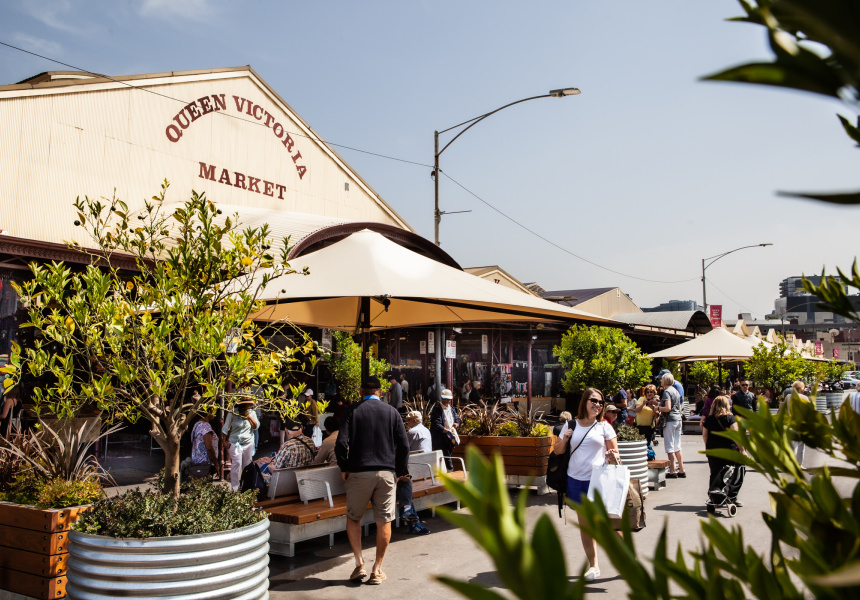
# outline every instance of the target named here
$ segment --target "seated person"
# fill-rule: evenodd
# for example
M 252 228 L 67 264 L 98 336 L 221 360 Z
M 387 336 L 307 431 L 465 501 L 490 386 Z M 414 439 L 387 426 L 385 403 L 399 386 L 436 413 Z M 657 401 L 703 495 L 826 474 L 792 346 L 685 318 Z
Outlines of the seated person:
M 336 458 L 334 450 L 337 439 L 340 426 L 340 421 L 333 415 L 326 418 L 324 422 L 324 427 L 328 436 L 324 438 L 315 458 L 313 464 L 317 465 L 328 464 L 336 464 Z
M 558 424 L 553 427 L 553 435 L 557 437 L 563 427 L 567 422 L 573 418 L 572 414 L 568 411 L 562 411 L 559 415 L 559 420 Z
M 284 423 L 283 430 L 285 434 L 286 440 L 271 463 L 271 468 L 277 469 L 302 467 L 313 464 L 316 449 L 312 440 L 303 434 L 301 424 L 288 418 Z
M 406 416 L 407 437 L 410 444 L 410 452 L 428 452 L 432 451 L 432 444 L 430 431 L 423 424 L 423 415 L 418 411 L 411 411 Z
M 402 518 L 410 526 L 409 533 L 417 535 L 425 535 L 431 532 L 420 521 L 418 516 L 413 507 L 413 489 L 411 477 L 402 477 L 397 480 L 396 493 L 396 498 L 402 509 Z M 422 423 L 423 417 L 419 411 L 411 411 L 406 416 L 407 436 L 410 442 L 410 452 L 431 452 L 432 448 L 430 431 Z

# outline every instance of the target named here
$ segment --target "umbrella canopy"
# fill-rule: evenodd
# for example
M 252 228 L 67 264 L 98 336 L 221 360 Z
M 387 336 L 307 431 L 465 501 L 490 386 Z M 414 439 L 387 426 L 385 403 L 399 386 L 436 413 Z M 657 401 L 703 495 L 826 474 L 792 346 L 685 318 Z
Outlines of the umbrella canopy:
M 720 327 L 694 339 L 664 350 L 651 354 L 651 358 L 663 358 L 671 360 L 689 359 L 694 360 L 745 360 L 751 357 L 753 353 L 753 344 L 745 339 L 738 336 Z
M 258 297 L 270 304 L 252 318 L 259 321 L 287 320 L 295 324 L 350 331 L 367 331 L 410 326 L 488 322 L 536 322 L 559 321 L 619 324 L 612 320 L 564 306 L 484 280 L 411 251 L 375 232 L 363 230 L 327 247 L 291 260 L 291 265 L 298 270 L 308 266 L 310 276 L 293 275 L 270 282 Z M 362 304 L 369 309 L 362 319 Z

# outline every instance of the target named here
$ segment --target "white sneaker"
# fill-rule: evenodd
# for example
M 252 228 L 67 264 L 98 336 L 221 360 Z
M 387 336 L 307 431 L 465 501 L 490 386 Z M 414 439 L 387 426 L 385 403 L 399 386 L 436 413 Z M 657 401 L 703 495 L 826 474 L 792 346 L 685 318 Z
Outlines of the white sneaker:
M 600 572 L 599 568 L 595 567 L 591 567 L 585 572 L 584 578 L 586 582 L 591 582 L 595 580 L 595 578 L 600 576 Z

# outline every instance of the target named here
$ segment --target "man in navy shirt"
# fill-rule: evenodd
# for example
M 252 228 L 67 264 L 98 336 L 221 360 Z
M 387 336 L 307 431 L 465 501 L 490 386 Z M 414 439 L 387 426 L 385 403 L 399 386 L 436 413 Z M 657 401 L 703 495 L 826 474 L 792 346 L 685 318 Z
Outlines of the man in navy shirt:
M 335 448 L 335 455 L 343 476 L 347 499 L 347 534 L 356 560 L 350 581 L 362 581 L 367 575 L 362 554 L 361 535 L 361 521 L 366 511 L 367 503 L 371 503 L 377 528 L 376 545 L 376 560 L 367 583 L 380 584 L 387 578 L 381 567 L 391 537 L 391 523 L 395 518 L 395 492 L 397 479 L 409 478 L 408 469 L 409 443 L 400 413 L 393 406 L 380 401 L 381 387 L 378 377 L 370 376 L 363 380 L 361 386 L 361 400 L 348 411 L 339 432 Z

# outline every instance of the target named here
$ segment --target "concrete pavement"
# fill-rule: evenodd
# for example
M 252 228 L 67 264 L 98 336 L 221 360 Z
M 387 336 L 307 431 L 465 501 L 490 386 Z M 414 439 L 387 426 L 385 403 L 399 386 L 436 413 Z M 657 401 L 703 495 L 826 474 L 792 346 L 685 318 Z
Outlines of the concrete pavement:
M 270 596 L 274 600 L 291 598 L 340 599 L 345 595 L 371 598 L 407 598 L 419 594 L 421 598 L 462 598 L 457 593 L 431 579 L 433 575 L 443 574 L 478 583 L 499 590 L 501 586 L 491 560 L 462 532 L 439 517 L 431 519 L 426 511 L 422 516 L 432 535 L 417 537 L 409 535 L 404 527 L 395 530 L 383 568 L 389 578 L 380 586 L 358 585 L 346 581 L 353 568 L 352 556 L 345 533 L 335 537 L 335 547 L 328 548 L 327 538 L 297 544 L 295 558 L 271 556 Z M 647 565 L 651 556 L 663 524 L 668 523 L 668 546 L 672 555 L 679 542 L 686 552 L 698 548 L 701 540 L 699 522 L 708 516 L 705 508 L 708 474 L 707 458 L 697 452 L 705 448 L 699 435 L 683 435 L 682 444 L 688 478 L 669 480 L 667 488 L 650 492 L 646 503 L 648 526 L 635 535 L 636 548 Z M 745 542 L 763 551 L 769 546 L 770 536 L 760 514 L 769 510 L 768 493 L 772 488 L 760 474 L 749 470 L 739 498 L 744 504 L 733 520 L 718 512 L 717 517 L 729 525 L 743 527 Z M 532 524 L 543 511 L 551 515 L 560 533 L 570 574 L 578 573 L 585 559 L 577 528 L 558 519 L 554 494 L 538 496 L 531 492 L 527 517 Z M 587 587 L 591 596 L 626 597 L 627 587 L 603 551 L 597 552 L 602 575 Z M 374 559 L 372 527 L 370 536 L 364 538 L 364 557 L 369 569 Z M 807 453 L 808 467 L 822 463 L 819 454 Z M 666 458 L 662 443 L 656 450 L 658 458 Z M 567 517 L 574 523 L 577 515 L 567 509 Z

